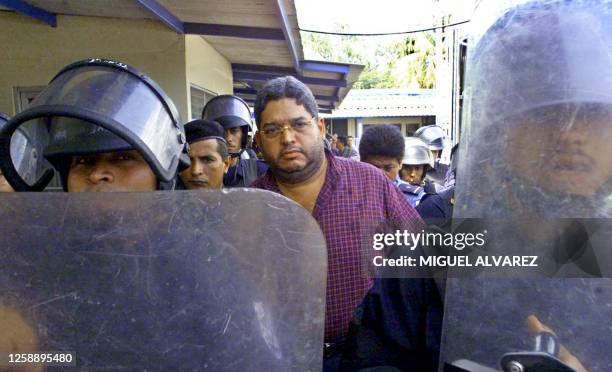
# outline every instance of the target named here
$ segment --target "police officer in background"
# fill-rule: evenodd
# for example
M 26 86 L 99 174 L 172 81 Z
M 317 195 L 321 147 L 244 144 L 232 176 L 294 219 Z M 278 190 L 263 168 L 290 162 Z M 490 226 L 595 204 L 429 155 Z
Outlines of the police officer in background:
M 155 82 L 140 72 L 120 62 L 98 59 L 92 59 L 74 63 L 61 70 L 40 94 L 28 109 L 9 120 L 0 131 L 0 166 L 9 183 L 18 191 L 42 191 L 54 175 L 53 168 L 58 171 L 63 189 L 70 192 L 134 191 L 170 190 L 175 188 L 177 172 L 189 165 L 185 135 L 178 111 L 173 103 Z
M 202 113 L 202 119 L 215 121 L 221 124 L 225 131 L 225 138 L 230 156 L 230 167 L 224 178 L 224 187 L 247 187 L 256 179 L 267 171 L 267 165 L 262 161 L 257 159 L 255 152 L 247 147 L 248 138 L 251 131 L 251 113 L 247 103 L 239 97 L 232 95 L 222 95 L 212 98 L 205 106 Z
M 426 177 L 432 183 L 435 188 L 435 191 L 440 191 L 446 183 L 446 179 L 448 170 L 448 165 L 441 163 L 441 159 L 440 156 L 446 145 L 447 139 L 443 129 L 439 126 L 434 124 L 421 127 L 415 132 L 414 136 L 424 141 L 433 154 L 434 164 L 428 171 Z
M 546 233 L 541 226 L 559 219 L 611 217 L 612 155 L 608 144 L 612 141 L 612 63 L 612 9 L 609 3 L 597 1 L 536 0 L 527 2 L 481 2 L 471 21 L 473 27 L 466 66 L 466 102 L 456 190 L 457 200 L 453 213 L 453 218 L 483 218 L 502 232 L 513 217 L 520 224 L 528 216 L 539 222 L 521 229 L 510 229 L 509 246 L 532 244 L 557 246 L 555 240 L 539 238 Z M 444 321 L 446 334 L 441 361 L 451 363 L 466 357 L 486 366 L 499 366 L 499 359 L 503 354 L 529 345 L 529 334 L 554 333 L 537 319 L 547 322 L 559 336 L 556 358 L 576 371 L 608 371 L 610 366 L 610 331 L 601 324 L 610 324 L 610 279 L 466 279 L 450 279 L 446 291 Z M 435 350 L 439 324 L 431 322 L 432 300 L 427 291 L 420 292 L 410 289 L 415 280 L 389 279 L 378 281 L 358 311 L 355 322 L 356 346 L 352 369 L 390 365 L 405 370 L 437 370 L 438 358 L 434 354 L 433 365 L 421 368 L 426 350 Z M 587 225 L 580 237 L 594 250 L 603 240 L 600 264 L 609 256 L 609 239 L 598 239 L 610 235 L 605 219 L 594 221 L 574 220 L 577 224 Z M 574 254 L 568 264 L 579 266 L 582 256 Z M 496 233 L 496 241 L 504 237 Z M 524 368 L 516 363 L 513 369 Z
M 185 124 L 186 137 L 189 144 L 189 155 L 191 163 L 190 167 L 180 173 L 180 178 L 186 189 L 221 189 L 223 186 L 223 177 L 227 173 L 229 166 L 229 154 L 227 148 L 227 144 L 224 138 L 224 131 L 220 124 L 213 121 L 199 120 L 195 120 Z
M 433 187 L 429 186 L 425 178 L 427 173 L 434 165 L 434 161 L 433 156 L 427 145 L 420 139 L 413 137 L 405 138 L 405 145 L 404 156 L 402 162 L 402 167 L 400 170 L 400 178 L 405 182 L 399 185 L 400 189 L 407 196 L 410 203 L 413 207 L 417 206 L 426 193 L 433 193 Z

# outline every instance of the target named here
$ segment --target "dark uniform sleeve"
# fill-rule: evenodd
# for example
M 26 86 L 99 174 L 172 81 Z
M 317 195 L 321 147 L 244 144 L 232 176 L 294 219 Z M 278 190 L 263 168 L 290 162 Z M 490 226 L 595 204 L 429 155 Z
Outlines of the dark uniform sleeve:
M 440 218 L 442 219 L 446 217 L 444 205 L 444 200 L 437 194 L 426 194 L 416 208 L 416 209 L 419 214 L 423 219 Z
M 393 279 L 378 279 L 356 311 L 350 326 L 341 371 L 357 371 L 364 368 L 379 366 L 392 366 L 404 371 L 437 371 L 443 311 L 441 296 L 435 281 L 430 279 L 391 278 Z

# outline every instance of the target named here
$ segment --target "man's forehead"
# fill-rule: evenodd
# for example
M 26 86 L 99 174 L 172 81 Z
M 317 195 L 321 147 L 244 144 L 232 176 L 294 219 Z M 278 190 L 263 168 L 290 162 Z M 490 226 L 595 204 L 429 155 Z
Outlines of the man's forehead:
M 201 154 L 216 152 L 217 150 L 217 140 L 213 138 L 208 138 L 210 139 L 205 139 L 196 141 L 190 144 L 190 152 L 193 153 L 203 153 Z
M 294 98 L 282 98 L 277 100 L 269 101 L 261 115 L 262 121 L 263 123 L 282 120 L 294 120 L 302 118 L 308 119 L 312 118 L 311 114 L 306 110 L 305 106 L 298 104 Z

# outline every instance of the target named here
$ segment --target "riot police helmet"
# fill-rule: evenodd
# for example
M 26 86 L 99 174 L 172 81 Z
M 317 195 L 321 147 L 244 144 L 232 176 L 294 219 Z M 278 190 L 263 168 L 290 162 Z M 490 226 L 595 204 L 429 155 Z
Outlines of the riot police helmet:
M 239 127 L 242 129 L 241 148 L 246 148 L 249 134 L 252 130 L 251 111 L 247 103 L 240 97 L 233 95 L 220 95 L 211 99 L 205 106 L 202 113 L 202 119 L 207 120 L 215 121 L 221 124 L 225 130 Z
M 177 172 L 188 166 L 187 146 L 183 126 L 176 106 L 157 84 L 143 73 L 123 63 L 104 59 L 90 59 L 74 63 L 61 70 L 33 102 L 29 108 L 13 117 L 0 131 L 0 164 L 9 182 L 18 191 L 40 191 L 48 184 L 53 167 L 58 171 L 65 191 L 71 157 L 76 156 L 128 150 L 137 150 L 158 179 L 158 189 L 173 189 Z M 20 132 L 27 133 L 27 146 L 32 149 L 29 159 L 30 168 L 36 170 L 26 174 L 18 169 L 16 159 L 12 154 L 19 143 L 16 133 Z

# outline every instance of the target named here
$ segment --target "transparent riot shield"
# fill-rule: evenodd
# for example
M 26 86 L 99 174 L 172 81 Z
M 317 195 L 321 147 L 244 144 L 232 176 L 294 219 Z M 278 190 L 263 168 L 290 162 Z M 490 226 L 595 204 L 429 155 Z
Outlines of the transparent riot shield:
M 6 366 L 8 353 L 50 353 L 71 352 L 76 366 L 89 369 L 210 370 L 252 370 L 257 371 L 320 370 L 322 360 L 327 260 L 325 242 L 317 223 L 306 211 L 288 199 L 270 192 L 240 189 L 229 191 L 197 191 L 141 193 L 86 193 L 80 194 L 48 193 L 16 193 L 0 196 L 2 248 L 0 252 L 0 346 L 0 361 Z
M 612 279 L 539 279 L 535 280 L 481 279 L 449 279 L 447 284 L 440 366 L 452 371 L 483 371 L 489 369 L 519 372 L 538 371 L 569 371 L 554 361 L 559 359 L 559 351 L 562 345 L 589 371 L 610 371 L 612 367 L 612 342 L 611 333 L 612 327 Z M 548 332 L 538 333 L 529 332 L 527 319 L 530 315 L 534 315 L 554 332 L 554 342 L 543 342 L 542 337 L 548 336 Z M 460 369 L 452 369 L 449 365 L 453 365 Z M 548 347 L 555 343 L 556 347 Z
M 527 217 L 535 223 L 515 225 L 513 237 L 534 246 L 534 250 L 544 247 L 552 248 L 549 254 L 552 263 L 571 263 L 588 275 L 608 275 L 605 279 L 566 278 L 514 279 L 448 279 L 440 365 L 449 369 L 479 371 L 485 368 L 517 372 L 586 370 L 595 371 L 612 371 L 612 282 L 609 278 L 610 256 L 610 218 L 612 214 L 612 154 L 609 145 L 612 136 L 611 51 L 612 45 L 612 7 L 609 1 L 518 0 L 496 1 L 480 1 L 472 17 L 466 64 L 464 113 L 453 218 L 498 218 L 516 221 Z M 574 244 L 566 245 L 554 235 L 539 234 L 560 218 L 577 219 L 564 225 Z M 587 218 L 601 218 L 598 231 L 592 230 Z M 499 230 L 512 231 L 498 221 Z M 583 265 L 572 257 L 584 259 Z M 549 275 L 557 275 L 556 268 Z

